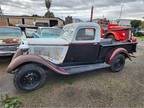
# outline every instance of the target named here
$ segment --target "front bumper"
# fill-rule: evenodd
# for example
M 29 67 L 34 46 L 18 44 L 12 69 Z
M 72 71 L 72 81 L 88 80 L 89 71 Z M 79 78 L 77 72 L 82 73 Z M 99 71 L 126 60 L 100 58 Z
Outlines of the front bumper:
M 11 55 L 15 54 L 16 51 L 0 51 L 0 56 L 13 56 Z
M 0 45 L 0 56 L 11 56 L 16 53 L 16 51 L 19 45 Z

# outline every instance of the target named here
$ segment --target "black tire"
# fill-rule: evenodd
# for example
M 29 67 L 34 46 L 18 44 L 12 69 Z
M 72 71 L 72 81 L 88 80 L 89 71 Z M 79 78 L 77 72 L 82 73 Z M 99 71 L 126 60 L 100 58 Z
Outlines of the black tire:
M 121 54 L 118 55 L 113 59 L 111 64 L 111 68 L 110 68 L 112 72 L 119 72 L 124 68 L 125 62 L 125 56 Z
M 46 71 L 40 66 L 36 64 L 28 64 L 21 66 L 15 74 L 14 79 L 14 84 L 17 89 L 23 91 L 32 91 L 37 89 L 44 85 L 45 81 L 46 83 L 47 76 Z

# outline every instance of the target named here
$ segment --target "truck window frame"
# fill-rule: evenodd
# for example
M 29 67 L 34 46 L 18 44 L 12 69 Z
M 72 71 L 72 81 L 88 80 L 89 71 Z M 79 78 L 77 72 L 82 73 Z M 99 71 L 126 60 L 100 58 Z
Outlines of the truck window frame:
M 89 27 L 84 27 L 86 28 L 81 28 L 77 31 L 75 39 L 77 41 L 91 41 L 95 40 L 96 30 L 95 28 Z M 93 35 L 88 34 L 90 35 L 83 34 L 84 36 L 83 37 L 87 36 L 87 39 L 85 38 L 78 39 L 78 34 L 81 30 L 85 30 L 85 31 L 90 29 L 93 30 Z M 88 39 L 88 37 L 93 37 L 90 39 Z M 82 36 L 81 35 L 81 37 L 82 37 Z

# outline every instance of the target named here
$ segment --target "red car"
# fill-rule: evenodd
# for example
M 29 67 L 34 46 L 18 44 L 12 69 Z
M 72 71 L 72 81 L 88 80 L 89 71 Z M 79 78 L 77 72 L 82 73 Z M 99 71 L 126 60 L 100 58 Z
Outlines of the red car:
M 111 23 L 107 20 L 105 19 L 101 19 L 98 23 L 100 24 L 101 28 L 101 37 L 104 38 L 112 38 L 114 42 L 115 41 L 127 41 L 132 35 L 131 28 L 129 27 L 123 26 L 119 26 L 121 25 Z

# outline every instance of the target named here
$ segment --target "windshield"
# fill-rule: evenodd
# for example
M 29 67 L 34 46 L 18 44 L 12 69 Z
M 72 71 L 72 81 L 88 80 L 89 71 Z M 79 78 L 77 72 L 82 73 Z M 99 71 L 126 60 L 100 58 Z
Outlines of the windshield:
M 72 34 L 73 36 L 74 27 L 72 26 L 67 26 L 63 29 L 63 33 L 61 33 L 61 38 L 62 38 L 68 41 L 71 41 L 73 37 Z
M 22 33 L 20 29 L 18 28 L 13 28 L 3 27 L 5 28 L 1 27 L 0 28 L 0 36 L 4 36 L 17 37 L 22 35 Z
M 42 29 L 41 30 L 41 38 L 45 38 L 54 37 L 59 37 L 63 30 L 62 29 L 54 28 L 44 28 Z
M 27 38 L 32 38 L 33 34 L 34 33 L 38 30 L 36 29 L 29 29 L 25 28 L 27 29 L 25 30 Z
M 58 38 L 63 31 L 62 29 L 56 28 L 42 28 L 38 29 L 34 34 L 33 32 L 33 37 L 36 38 Z

